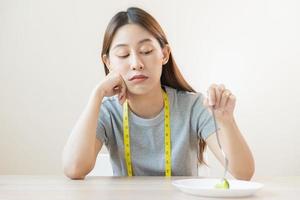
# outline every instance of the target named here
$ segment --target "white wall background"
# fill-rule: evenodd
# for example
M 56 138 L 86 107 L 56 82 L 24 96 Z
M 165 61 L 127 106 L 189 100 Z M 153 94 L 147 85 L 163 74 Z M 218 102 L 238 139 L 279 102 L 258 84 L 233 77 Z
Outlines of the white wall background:
M 73 126 L 87 102 L 91 89 L 105 76 L 99 57 L 103 33 L 110 18 L 119 10 L 124 10 L 129 6 L 139 6 L 150 12 L 161 24 L 167 34 L 176 59 L 184 75 L 198 91 L 205 92 L 210 83 L 225 83 L 237 97 L 236 119 L 254 154 L 256 162 L 256 176 L 285 175 L 300 175 L 300 136 L 299 132 L 300 114 L 300 82 L 299 77 L 300 73 L 300 2 L 296 0 L 228 0 L 160 1 L 121 1 L 115 0 L 105 1 L 95 0 L 91 1 L 55 0 L 0 0 L 0 174 L 62 174 L 61 165 L 61 154 L 63 146 Z M 217 162 L 208 154 L 209 163 L 215 174 L 219 173 Z

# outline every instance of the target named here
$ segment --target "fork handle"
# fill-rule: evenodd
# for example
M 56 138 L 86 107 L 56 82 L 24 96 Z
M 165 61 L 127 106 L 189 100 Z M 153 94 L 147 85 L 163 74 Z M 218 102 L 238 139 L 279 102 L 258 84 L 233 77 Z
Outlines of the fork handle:
M 223 179 L 225 179 L 228 169 L 228 160 L 224 151 L 221 145 L 219 135 L 217 124 L 215 116 L 215 110 L 216 109 L 212 108 L 212 112 L 214 124 L 216 131 L 216 135 L 218 144 L 220 149 L 225 161 L 225 171 L 224 169 Z

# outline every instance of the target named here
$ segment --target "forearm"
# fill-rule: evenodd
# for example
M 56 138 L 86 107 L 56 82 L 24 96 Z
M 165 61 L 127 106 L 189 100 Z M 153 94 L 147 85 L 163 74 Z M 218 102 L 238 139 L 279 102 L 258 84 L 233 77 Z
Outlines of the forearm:
M 100 106 L 103 98 L 103 96 L 93 91 L 89 99 L 88 103 L 73 129 L 64 148 L 63 155 L 63 165 L 64 171 L 66 175 L 75 176 L 83 176 L 89 172 L 93 166 L 94 162 L 95 153 L 95 148 L 96 132 L 98 116 L 100 110 Z
M 250 180 L 253 175 L 255 169 L 253 157 L 251 151 L 242 135 L 234 119 L 228 119 L 220 123 L 219 124 L 221 131 L 221 143 L 227 157 L 229 161 L 229 170 L 234 177 L 240 179 Z

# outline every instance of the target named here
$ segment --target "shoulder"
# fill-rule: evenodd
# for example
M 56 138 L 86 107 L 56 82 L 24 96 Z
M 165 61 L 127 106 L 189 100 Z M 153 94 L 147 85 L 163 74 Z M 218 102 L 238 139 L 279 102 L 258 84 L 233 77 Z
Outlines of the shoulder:
M 163 87 L 165 87 L 169 97 L 175 102 L 186 105 L 193 105 L 193 104 L 201 102 L 202 103 L 204 97 L 202 93 L 198 92 L 191 92 L 179 90 L 171 87 L 165 86 Z

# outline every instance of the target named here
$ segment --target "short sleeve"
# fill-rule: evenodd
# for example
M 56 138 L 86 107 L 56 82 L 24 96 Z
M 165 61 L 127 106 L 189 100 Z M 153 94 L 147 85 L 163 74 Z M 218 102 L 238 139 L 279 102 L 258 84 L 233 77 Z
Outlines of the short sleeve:
M 191 122 L 192 120 L 192 125 L 193 129 L 197 132 L 198 137 L 203 139 L 205 140 L 212 134 L 216 132 L 216 129 L 214 124 L 213 117 L 211 113 L 208 108 L 203 105 L 204 96 L 200 93 L 196 93 L 196 98 L 192 107 L 192 117 Z
M 106 126 L 109 126 L 110 122 L 109 118 L 110 118 L 109 112 L 107 108 L 106 108 L 104 103 L 102 101 L 102 103 L 98 117 L 96 132 L 96 136 L 98 140 L 99 140 L 107 146 L 109 141 L 108 140 L 108 132 L 109 128 Z

